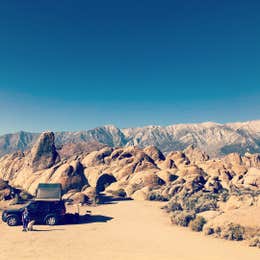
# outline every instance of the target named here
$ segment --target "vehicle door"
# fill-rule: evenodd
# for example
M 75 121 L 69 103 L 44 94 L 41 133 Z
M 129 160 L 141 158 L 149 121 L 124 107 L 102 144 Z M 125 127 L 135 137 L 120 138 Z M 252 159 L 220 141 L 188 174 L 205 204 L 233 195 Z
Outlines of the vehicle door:
M 39 220 L 39 213 L 38 215 L 39 202 L 35 201 L 34 201 L 30 203 L 27 207 L 29 213 L 30 219 L 31 220 L 35 220 L 37 223 Z
M 48 213 L 48 203 L 43 201 L 33 201 L 28 207 L 28 212 L 29 210 L 31 220 L 35 220 L 35 222 L 40 223 L 42 223 L 43 222 L 45 217 Z

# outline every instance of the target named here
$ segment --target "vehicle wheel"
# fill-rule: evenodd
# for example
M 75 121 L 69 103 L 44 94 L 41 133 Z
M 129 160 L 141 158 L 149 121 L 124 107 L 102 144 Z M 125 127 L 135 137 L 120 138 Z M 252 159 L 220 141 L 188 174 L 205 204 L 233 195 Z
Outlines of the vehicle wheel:
M 11 216 L 7 218 L 7 221 L 6 221 L 9 226 L 16 226 L 18 223 L 18 218 L 15 216 Z
M 48 216 L 45 220 L 45 224 L 48 225 L 52 226 L 57 224 L 58 220 L 56 216 Z

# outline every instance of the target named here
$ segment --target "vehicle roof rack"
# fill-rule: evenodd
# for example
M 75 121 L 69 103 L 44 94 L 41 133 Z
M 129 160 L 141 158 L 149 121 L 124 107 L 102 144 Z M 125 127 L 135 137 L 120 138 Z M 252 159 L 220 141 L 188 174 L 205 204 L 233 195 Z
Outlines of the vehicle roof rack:
M 35 200 L 40 201 L 57 201 L 61 200 L 62 192 L 62 188 L 60 183 L 40 183 L 36 191 L 36 195 Z

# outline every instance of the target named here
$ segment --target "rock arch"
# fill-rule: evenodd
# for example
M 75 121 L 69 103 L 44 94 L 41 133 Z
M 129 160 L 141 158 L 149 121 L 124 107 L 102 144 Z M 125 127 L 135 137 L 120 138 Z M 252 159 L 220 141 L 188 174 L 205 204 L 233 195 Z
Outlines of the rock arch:
M 96 192 L 98 193 L 104 191 L 106 187 L 112 183 L 117 181 L 115 177 L 111 174 L 105 174 L 107 173 L 100 175 L 98 179 L 97 178 L 96 187 Z

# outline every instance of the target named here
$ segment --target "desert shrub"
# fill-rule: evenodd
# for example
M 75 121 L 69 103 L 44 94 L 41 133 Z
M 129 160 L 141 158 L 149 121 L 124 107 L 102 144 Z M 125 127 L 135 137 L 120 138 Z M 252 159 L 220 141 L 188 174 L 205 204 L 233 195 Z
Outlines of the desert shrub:
M 173 200 L 172 200 L 168 203 L 167 208 L 169 211 L 179 211 L 183 210 L 181 204 Z
M 223 188 L 219 193 L 218 196 L 218 200 L 224 202 L 225 202 L 229 199 L 230 195 L 230 194 L 228 190 Z
M 184 208 L 188 210 L 193 210 L 197 213 L 210 210 L 215 210 L 217 207 L 217 196 L 214 194 L 208 193 L 204 193 L 200 192 L 195 194 L 194 194 L 191 196 L 185 199 L 184 198 L 183 204 Z
M 182 211 L 176 211 L 175 214 L 172 215 L 171 220 L 172 224 L 174 224 L 180 226 L 187 227 L 189 225 L 190 221 L 191 221 L 195 218 L 195 214 L 191 213 L 192 212 Z
M 118 197 L 120 197 L 125 198 L 127 195 L 124 189 L 120 188 L 122 189 L 114 190 L 109 190 L 108 192 L 112 195 Z
M 241 225 L 237 224 L 230 223 L 228 226 L 223 229 L 222 229 L 221 233 L 221 237 L 230 240 L 234 240 L 239 241 L 244 239 L 245 229 Z
M 161 193 L 160 195 L 160 192 L 153 191 L 149 193 L 148 196 L 148 200 L 155 201 L 168 201 L 168 198 L 164 197 Z
M 203 228 L 203 227 L 206 223 L 205 217 L 204 219 L 202 216 L 197 216 L 194 220 L 190 221 L 189 226 L 191 229 L 192 230 L 197 232 L 201 232 Z
M 249 242 L 249 246 L 252 247 L 256 247 L 260 248 L 260 236 L 256 236 L 258 237 L 253 237 Z
M 218 226 L 214 229 L 214 233 L 218 236 L 222 236 L 221 235 L 222 230 L 221 227 Z
M 191 211 L 195 211 L 195 213 L 199 213 L 204 211 L 213 210 L 217 210 L 218 194 L 206 193 L 201 191 L 191 195 L 189 194 L 178 194 L 173 197 L 169 203 L 168 206 L 169 211 L 173 210 L 174 212 L 174 203 L 180 204 L 182 209 L 184 210 Z
M 202 231 L 203 229 L 203 233 L 206 235 L 210 235 L 214 234 L 214 229 L 212 227 L 204 225 Z

